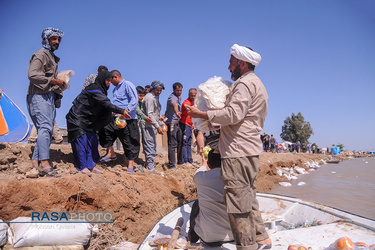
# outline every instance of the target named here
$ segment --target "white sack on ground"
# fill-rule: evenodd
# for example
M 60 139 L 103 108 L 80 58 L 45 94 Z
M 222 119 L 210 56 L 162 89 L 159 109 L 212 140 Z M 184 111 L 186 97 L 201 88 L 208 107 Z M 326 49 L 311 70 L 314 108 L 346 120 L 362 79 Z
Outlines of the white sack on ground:
M 0 247 L 5 245 L 7 242 L 7 235 L 8 225 L 5 223 L 0 219 Z
M 223 109 L 225 106 L 225 102 L 229 93 L 229 89 L 232 83 L 228 81 L 221 77 L 214 76 L 198 86 L 198 92 L 196 96 L 194 106 L 195 106 L 202 111 Z M 199 130 L 205 133 L 214 129 L 210 125 L 208 121 L 200 118 L 192 118 L 195 127 Z
M 10 244 L 12 244 L 14 248 L 18 247 L 35 246 L 62 245 L 87 245 L 88 242 L 91 236 L 91 230 L 92 226 L 88 223 L 10 223 L 10 227 L 8 229 L 8 240 Z M 31 217 L 19 217 L 10 222 L 31 222 Z
M 70 84 L 70 77 L 74 75 L 76 73 L 72 70 L 64 70 L 66 71 L 62 71 L 58 73 L 57 78 L 57 79 L 65 81 L 64 82 L 64 84 L 61 89 L 64 91 L 64 90 L 69 89 L 70 85 L 69 82 Z

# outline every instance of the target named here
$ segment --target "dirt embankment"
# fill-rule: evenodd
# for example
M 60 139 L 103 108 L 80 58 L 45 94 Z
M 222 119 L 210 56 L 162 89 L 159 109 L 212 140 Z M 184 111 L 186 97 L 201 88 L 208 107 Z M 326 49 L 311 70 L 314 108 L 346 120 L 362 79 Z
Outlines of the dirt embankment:
M 165 214 L 178 206 L 196 199 L 196 189 L 192 178 L 196 169 L 178 166 L 179 172 L 166 171 L 167 153 L 158 153 L 155 162 L 159 171 L 164 171 L 164 177 L 154 174 L 145 174 L 137 169 L 134 175 L 126 174 L 123 167 L 123 154 L 119 151 L 117 160 L 108 164 L 102 164 L 97 167 L 105 172 L 101 175 L 95 174 L 91 177 L 78 173 L 73 164 L 74 160 L 70 145 L 51 145 L 51 151 L 50 160 L 62 176 L 61 178 L 37 177 L 37 171 L 33 169 L 30 161 L 33 145 L 13 143 L 9 144 L 0 144 L 0 220 L 9 221 L 21 216 L 30 216 L 32 211 L 113 211 L 114 217 L 114 224 L 99 224 L 100 231 L 99 235 L 91 240 L 90 249 L 105 249 L 123 241 L 129 241 L 139 243 L 156 222 Z M 290 167 L 296 164 L 303 167 L 305 161 L 325 159 L 325 155 L 300 154 L 282 153 L 278 154 L 264 153 L 260 158 L 260 169 L 257 181 L 258 192 L 266 192 L 270 190 L 281 181 L 287 181 L 285 177 L 280 177 L 276 171 L 276 167 Z M 138 163 L 142 165 L 144 157 L 141 153 Z M 194 160 L 199 160 L 199 156 L 194 155 Z M 100 155 L 105 155 L 103 150 Z

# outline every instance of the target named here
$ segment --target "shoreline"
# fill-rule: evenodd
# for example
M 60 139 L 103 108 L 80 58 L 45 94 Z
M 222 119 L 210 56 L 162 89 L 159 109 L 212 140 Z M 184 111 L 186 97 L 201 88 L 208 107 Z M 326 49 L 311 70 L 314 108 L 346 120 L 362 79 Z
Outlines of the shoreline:
M 179 172 L 170 171 L 166 169 L 167 153 L 158 152 L 155 161 L 157 170 L 164 172 L 164 177 L 154 174 L 148 174 L 141 172 L 136 168 L 134 175 L 127 175 L 123 166 L 123 153 L 117 150 L 118 160 L 105 164 L 101 164 L 97 167 L 104 172 L 102 175 L 94 174 L 92 178 L 80 173 L 74 167 L 74 158 L 69 144 L 51 144 L 50 160 L 62 177 L 58 178 L 44 177 L 37 177 L 37 170 L 33 169 L 30 160 L 34 144 L 16 143 L 0 144 L 2 158 L 0 162 L 0 220 L 9 221 L 21 216 L 30 216 L 31 211 L 113 211 L 114 224 L 99 224 L 99 234 L 90 240 L 90 247 L 103 247 L 107 248 L 125 241 L 140 243 L 146 234 L 160 218 L 175 208 L 196 199 L 196 188 L 192 179 L 196 169 L 182 166 L 178 166 Z M 289 181 L 283 176 L 279 176 L 276 168 L 297 166 L 305 168 L 304 163 L 308 161 L 321 161 L 330 157 L 326 155 L 301 153 L 267 153 L 260 155 L 260 168 L 257 179 L 257 192 L 268 192 L 282 181 Z M 348 156 L 337 155 L 336 157 L 342 160 L 348 159 Z M 138 164 L 145 160 L 142 152 Z M 199 161 L 199 156 L 194 154 L 193 159 Z M 102 149 L 99 154 L 104 155 L 106 150 Z

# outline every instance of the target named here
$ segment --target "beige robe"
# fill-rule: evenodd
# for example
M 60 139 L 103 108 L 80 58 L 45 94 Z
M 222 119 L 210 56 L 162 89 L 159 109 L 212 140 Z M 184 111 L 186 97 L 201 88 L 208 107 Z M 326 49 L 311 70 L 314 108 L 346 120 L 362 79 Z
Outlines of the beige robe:
M 227 98 L 225 107 L 220 110 L 214 110 L 206 111 L 212 126 L 221 126 L 221 132 L 218 146 L 221 154 L 221 158 L 231 158 L 260 155 L 264 149 L 260 137 L 260 132 L 263 128 L 268 109 L 268 94 L 263 84 L 253 71 L 249 71 L 242 75 L 230 88 L 230 92 Z

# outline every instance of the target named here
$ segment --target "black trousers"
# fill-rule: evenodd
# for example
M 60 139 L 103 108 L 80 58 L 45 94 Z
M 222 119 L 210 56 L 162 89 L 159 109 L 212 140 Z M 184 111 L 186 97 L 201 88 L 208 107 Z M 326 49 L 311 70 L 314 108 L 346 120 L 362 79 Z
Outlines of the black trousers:
M 172 168 L 175 167 L 176 161 L 176 148 L 177 150 L 177 164 L 181 165 L 182 164 L 184 163 L 183 158 L 183 134 L 181 129 L 178 123 L 174 124 L 170 123 L 172 124 L 167 124 L 168 128 L 167 132 L 168 142 L 168 158 L 169 162 L 168 164 L 168 168 Z
M 105 148 L 112 146 L 116 139 L 119 138 L 124 150 L 125 157 L 129 160 L 135 160 L 139 156 L 140 148 L 140 138 L 138 126 L 138 119 L 131 119 L 126 121 L 127 125 L 123 128 L 117 128 L 114 126 L 114 122 L 112 122 L 103 128 L 99 130 L 99 141 L 101 146 Z

